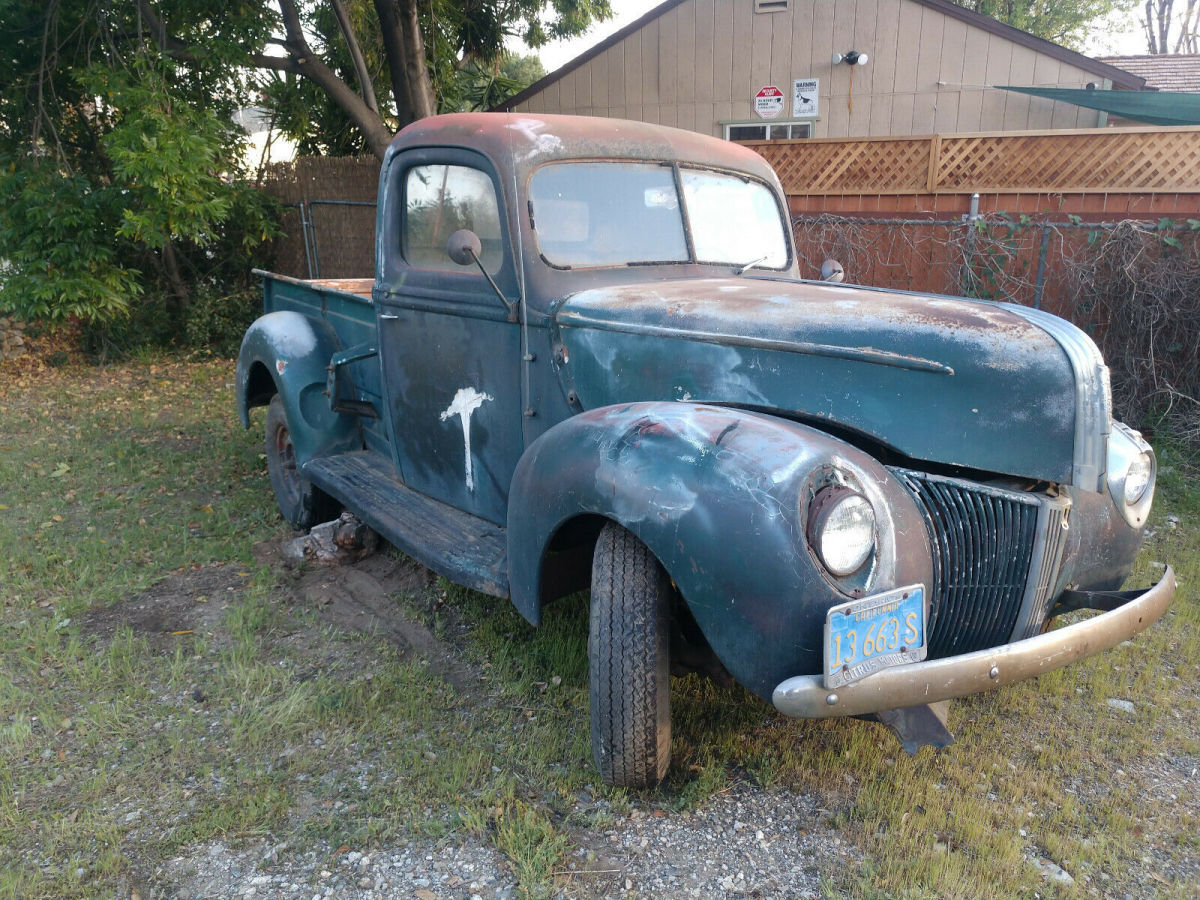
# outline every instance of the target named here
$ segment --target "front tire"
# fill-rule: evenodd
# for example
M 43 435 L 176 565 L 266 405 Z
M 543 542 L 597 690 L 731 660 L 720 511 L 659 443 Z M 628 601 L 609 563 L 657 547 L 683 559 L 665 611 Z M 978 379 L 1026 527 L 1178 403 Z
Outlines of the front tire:
M 269 476 L 281 515 L 295 528 L 306 530 L 319 523 L 335 518 L 338 512 L 336 503 L 302 476 L 299 470 L 286 412 L 280 395 L 275 394 L 269 403 L 265 431 L 265 451 Z
M 605 784 L 636 789 L 652 787 L 665 778 L 670 760 L 669 630 L 673 591 L 668 575 L 649 549 L 625 528 L 609 522 L 600 533 L 593 560 L 589 641 L 589 684 L 593 757 Z

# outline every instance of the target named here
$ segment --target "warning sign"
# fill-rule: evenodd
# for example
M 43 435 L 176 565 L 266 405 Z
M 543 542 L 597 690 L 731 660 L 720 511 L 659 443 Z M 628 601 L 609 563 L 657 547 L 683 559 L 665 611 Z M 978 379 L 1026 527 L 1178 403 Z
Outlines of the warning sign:
M 772 119 L 778 117 L 784 109 L 785 96 L 781 90 L 774 86 L 764 86 L 754 95 L 754 111 L 760 118 Z
M 798 79 L 793 82 L 792 117 L 810 117 L 818 115 L 818 109 L 819 79 L 814 78 L 810 79 Z

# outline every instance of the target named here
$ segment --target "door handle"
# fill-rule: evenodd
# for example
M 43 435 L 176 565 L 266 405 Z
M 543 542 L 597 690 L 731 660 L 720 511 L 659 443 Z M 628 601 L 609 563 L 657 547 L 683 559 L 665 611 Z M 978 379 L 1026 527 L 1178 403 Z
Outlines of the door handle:
M 401 317 L 397 315 L 386 314 L 382 314 L 378 317 L 382 320 L 399 320 Z

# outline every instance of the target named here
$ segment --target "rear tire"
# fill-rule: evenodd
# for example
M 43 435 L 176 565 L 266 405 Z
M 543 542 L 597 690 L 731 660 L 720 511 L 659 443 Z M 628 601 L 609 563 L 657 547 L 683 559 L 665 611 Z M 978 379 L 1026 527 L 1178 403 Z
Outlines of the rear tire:
M 670 760 L 669 625 L 673 590 L 666 572 L 650 550 L 625 528 L 611 522 L 602 529 L 595 551 L 592 576 L 589 640 L 589 681 L 592 749 L 596 764 L 606 784 L 637 789 L 652 787 L 665 778 Z
M 335 501 L 304 478 L 299 471 L 286 412 L 280 396 L 275 394 L 268 405 L 265 434 L 265 451 L 269 476 L 281 515 L 295 528 L 305 530 L 321 522 L 330 520 L 338 516 L 339 508 Z

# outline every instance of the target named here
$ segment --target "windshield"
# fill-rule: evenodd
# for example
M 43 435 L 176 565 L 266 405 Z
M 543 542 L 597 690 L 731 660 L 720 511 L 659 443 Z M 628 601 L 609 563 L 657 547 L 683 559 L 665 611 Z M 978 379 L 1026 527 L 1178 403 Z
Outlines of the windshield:
M 697 261 L 743 265 L 756 261 L 760 267 L 780 269 L 787 265 L 787 246 L 781 226 L 780 213 L 772 192 L 763 184 L 713 172 L 683 169 L 682 181 Z
M 674 170 L 669 164 L 624 162 L 553 163 L 537 170 L 530 181 L 531 212 L 541 255 L 552 265 L 564 268 L 698 262 L 742 266 L 753 262 L 763 268 L 784 268 L 789 260 L 779 207 L 767 185 L 738 176 L 705 170 L 682 168 L 680 173 L 684 202 L 681 206 Z M 684 211 L 691 231 L 692 256 L 685 233 Z

